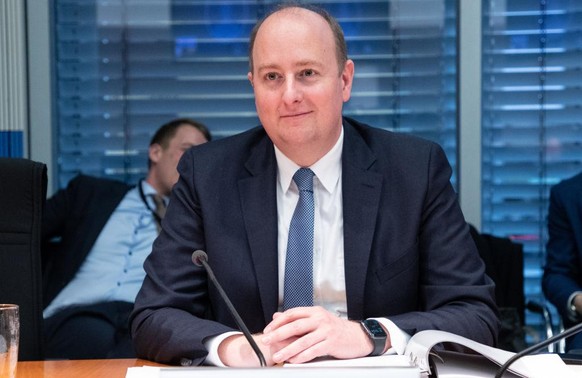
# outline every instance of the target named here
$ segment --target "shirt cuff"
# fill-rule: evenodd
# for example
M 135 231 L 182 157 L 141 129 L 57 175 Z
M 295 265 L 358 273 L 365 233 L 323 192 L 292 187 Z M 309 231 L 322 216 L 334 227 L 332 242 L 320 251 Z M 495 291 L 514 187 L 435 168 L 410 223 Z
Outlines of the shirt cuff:
M 405 351 L 406 346 L 411 336 L 397 327 L 392 321 L 386 318 L 371 318 L 381 323 L 388 332 L 390 337 L 391 347 L 383 354 L 394 354 L 403 355 Z
M 576 295 L 582 294 L 582 291 L 574 291 L 569 297 L 567 303 L 567 309 L 566 309 L 568 316 L 569 319 L 574 322 L 580 321 L 582 319 L 582 315 L 577 312 L 573 304 L 574 299 Z
M 203 343 L 205 347 L 208 352 L 208 354 L 204 362 L 205 365 L 211 365 L 219 367 L 226 367 L 219 357 L 218 352 L 218 348 L 221 342 L 225 340 L 228 337 L 234 335 L 242 335 L 242 332 L 233 331 L 229 332 L 226 332 L 217 336 L 212 337 Z

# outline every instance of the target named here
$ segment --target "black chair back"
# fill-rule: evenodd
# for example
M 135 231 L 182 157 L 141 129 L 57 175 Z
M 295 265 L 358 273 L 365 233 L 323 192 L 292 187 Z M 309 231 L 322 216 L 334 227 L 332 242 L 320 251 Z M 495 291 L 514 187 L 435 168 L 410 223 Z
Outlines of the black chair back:
M 481 257 L 485 263 L 486 273 L 496 284 L 495 292 L 501 325 L 497 347 L 507 350 L 517 352 L 526 348 L 525 331 L 525 310 L 523 244 L 512 242 L 509 238 L 479 233 L 471 224 L 470 228 L 471 234 Z
M 25 159 L 9 158 L 0 158 L 0 303 L 12 303 L 20 305 L 20 331 L 19 360 L 43 360 L 42 299 L 42 280 L 40 246 L 42 213 L 46 199 L 47 181 L 47 170 L 45 164 Z

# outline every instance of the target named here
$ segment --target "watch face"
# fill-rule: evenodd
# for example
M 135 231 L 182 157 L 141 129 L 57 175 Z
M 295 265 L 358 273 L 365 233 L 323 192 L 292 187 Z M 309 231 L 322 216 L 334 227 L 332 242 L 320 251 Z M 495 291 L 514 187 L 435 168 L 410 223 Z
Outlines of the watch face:
M 374 337 L 385 337 L 387 336 L 384 330 L 378 321 L 374 320 L 365 320 L 364 322 L 366 327 Z

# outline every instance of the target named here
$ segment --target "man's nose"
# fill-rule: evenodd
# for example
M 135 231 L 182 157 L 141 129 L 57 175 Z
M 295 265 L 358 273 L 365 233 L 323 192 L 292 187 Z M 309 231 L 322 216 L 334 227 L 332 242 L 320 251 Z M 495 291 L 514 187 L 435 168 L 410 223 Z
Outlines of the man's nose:
M 296 102 L 300 101 L 302 97 L 302 89 L 299 82 L 294 78 L 290 78 L 286 80 L 284 87 L 283 101 L 290 104 Z

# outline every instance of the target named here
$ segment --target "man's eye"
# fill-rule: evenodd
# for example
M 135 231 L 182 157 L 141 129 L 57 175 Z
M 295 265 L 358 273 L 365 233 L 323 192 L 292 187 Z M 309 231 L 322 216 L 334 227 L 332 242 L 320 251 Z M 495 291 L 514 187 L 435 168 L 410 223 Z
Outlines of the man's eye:
M 276 73 L 269 73 L 266 75 L 266 79 L 269 80 L 276 80 L 278 76 Z
M 315 75 L 315 71 L 311 69 L 308 69 L 304 71 L 303 75 L 306 76 L 313 76 Z

